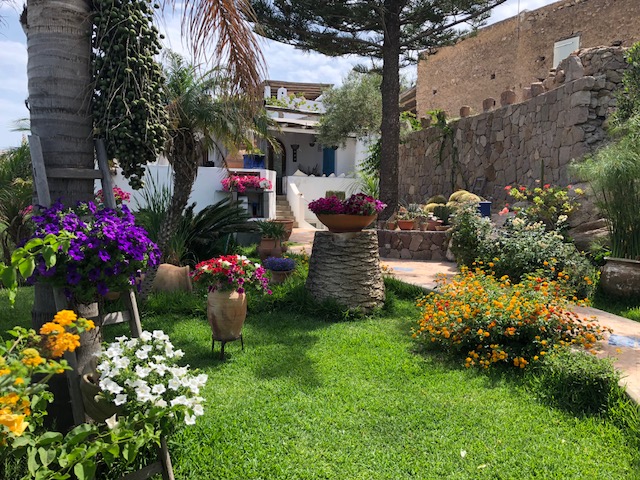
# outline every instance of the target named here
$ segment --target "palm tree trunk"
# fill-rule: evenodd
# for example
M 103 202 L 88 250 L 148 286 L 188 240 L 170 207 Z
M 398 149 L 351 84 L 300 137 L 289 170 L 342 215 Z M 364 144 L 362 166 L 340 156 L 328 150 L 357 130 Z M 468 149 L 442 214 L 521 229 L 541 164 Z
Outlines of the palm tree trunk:
M 28 0 L 21 19 L 27 37 L 28 59 L 27 69 L 31 131 L 40 138 L 46 168 L 72 167 L 93 169 L 94 163 L 90 101 L 92 92 L 91 75 L 91 41 L 90 0 Z M 51 178 L 49 185 L 52 200 L 62 199 L 67 205 L 82 200 L 89 200 L 93 197 L 94 181 L 89 179 L 75 179 Z M 36 285 L 32 321 L 35 328 L 52 319 L 56 311 L 51 288 L 44 285 Z M 58 428 L 66 429 L 73 423 L 69 421 L 68 392 L 63 376 L 63 385 L 53 385 L 55 403 L 51 409 L 55 416 Z

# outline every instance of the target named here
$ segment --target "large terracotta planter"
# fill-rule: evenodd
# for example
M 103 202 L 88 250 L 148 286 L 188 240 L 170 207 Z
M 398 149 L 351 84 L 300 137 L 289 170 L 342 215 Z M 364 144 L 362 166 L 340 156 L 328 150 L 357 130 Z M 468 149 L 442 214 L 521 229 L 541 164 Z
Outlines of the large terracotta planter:
M 281 257 L 283 251 L 281 241 L 280 239 L 266 237 L 262 237 L 261 242 L 258 249 L 259 256 L 262 262 L 268 257 Z
M 99 423 L 101 423 L 115 414 L 122 413 L 122 408 L 117 406 L 100 396 L 101 390 L 98 384 L 96 374 L 90 373 L 82 376 L 80 382 L 80 389 L 84 406 L 85 412 L 90 418 Z
M 280 223 L 284 225 L 285 229 L 286 236 L 282 239 L 285 241 L 288 241 L 292 233 L 294 223 L 294 219 L 288 219 L 284 218 L 286 219 L 273 219 L 269 221 L 275 223 Z
M 362 215 L 330 214 L 316 214 L 318 220 L 326 226 L 330 232 L 335 233 L 357 232 L 361 231 L 375 221 L 377 215 L 366 216 Z
M 247 310 L 247 302 L 245 293 L 239 293 L 235 290 L 229 291 L 221 291 L 217 290 L 208 293 L 207 312 L 208 320 L 212 330 L 212 339 L 224 342 L 235 340 L 241 337 L 243 324 L 246 318 Z
M 615 296 L 622 297 L 640 297 L 640 261 L 619 258 L 605 257 L 606 263 L 602 268 L 602 272 L 600 280 L 600 286 L 605 293 Z

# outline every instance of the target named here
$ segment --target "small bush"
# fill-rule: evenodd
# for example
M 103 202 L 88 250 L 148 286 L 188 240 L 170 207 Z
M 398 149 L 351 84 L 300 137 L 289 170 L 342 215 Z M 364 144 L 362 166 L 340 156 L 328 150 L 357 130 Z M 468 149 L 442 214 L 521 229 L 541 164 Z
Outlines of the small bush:
M 538 396 L 552 404 L 576 414 L 589 414 L 604 413 L 624 395 L 624 390 L 617 384 L 621 376 L 615 369 L 611 360 L 598 358 L 589 353 L 563 348 L 550 353 L 536 370 L 532 382 Z
M 489 218 L 481 217 L 475 206 L 468 206 L 461 209 L 457 212 L 453 223 L 451 248 L 456 258 L 458 264 L 469 267 L 479 258 L 484 258 L 488 255 L 484 252 L 485 247 L 488 245 L 492 227 Z
M 512 284 L 506 276 L 499 279 L 479 269 L 472 271 L 465 268 L 451 282 L 440 278 L 439 293 L 428 294 L 417 305 L 422 308 L 422 315 L 412 336 L 422 343 L 434 346 L 455 354 L 465 355 L 465 367 L 476 366 L 486 368 L 498 363 L 515 366 L 523 369 L 532 362 L 538 362 L 556 346 L 579 345 L 589 350 L 602 335 L 603 331 L 599 326 L 585 322 L 566 309 L 567 303 L 563 295 L 567 288 L 563 280 L 549 281 L 539 277 L 527 277 L 520 283 Z

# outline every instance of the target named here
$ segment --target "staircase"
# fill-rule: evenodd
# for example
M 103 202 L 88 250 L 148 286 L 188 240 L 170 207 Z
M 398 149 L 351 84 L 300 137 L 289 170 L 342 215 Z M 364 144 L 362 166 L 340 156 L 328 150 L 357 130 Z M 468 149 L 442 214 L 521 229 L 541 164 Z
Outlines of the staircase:
M 288 201 L 286 195 L 276 195 L 276 219 L 294 219 L 294 223 L 293 227 L 295 228 L 299 227 L 297 221 L 295 221 L 293 213 L 291 209 Z

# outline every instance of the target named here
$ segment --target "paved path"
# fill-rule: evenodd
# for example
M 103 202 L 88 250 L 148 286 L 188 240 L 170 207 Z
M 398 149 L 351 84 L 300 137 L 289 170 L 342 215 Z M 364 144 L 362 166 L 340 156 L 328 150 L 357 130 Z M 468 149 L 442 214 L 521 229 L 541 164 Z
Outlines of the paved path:
M 621 384 L 625 385 L 629 395 L 635 402 L 640 403 L 640 323 L 599 310 L 585 307 L 575 307 L 575 312 L 585 317 L 592 317 L 603 326 L 613 330 L 612 334 L 607 334 L 605 339 L 599 343 L 600 355 L 614 357 L 616 367 L 623 373 Z M 455 263 L 443 262 L 404 260 L 381 258 L 381 265 L 390 267 L 394 276 L 402 281 L 427 288 L 435 287 L 437 274 L 453 275 L 458 272 Z M 292 244 L 291 251 L 298 253 L 304 250 L 307 254 L 311 254 L 315 230 L 303 229 L 294 229 L 290 240 Z

